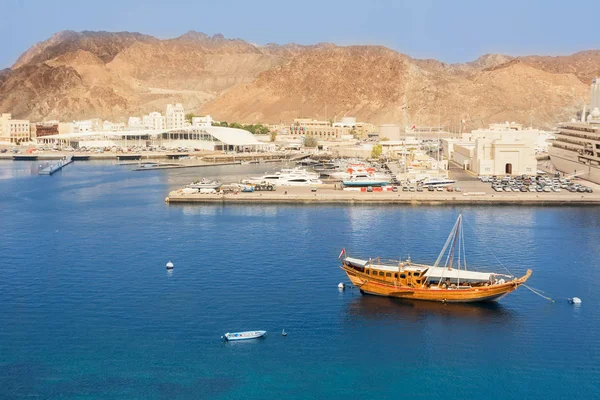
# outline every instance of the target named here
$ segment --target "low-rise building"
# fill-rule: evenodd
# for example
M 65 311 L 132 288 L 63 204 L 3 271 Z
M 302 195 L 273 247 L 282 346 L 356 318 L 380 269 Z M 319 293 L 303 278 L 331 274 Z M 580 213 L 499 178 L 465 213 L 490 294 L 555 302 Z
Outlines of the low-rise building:
M 27 120 L 20 120 L 12 119 L 12 115 L 9 113 L 5 113 L 0 116 L 0 142 L 4 142 L 14 144 L 19 144 L 26 143 L 31 141 L 31 135 L 30 122 Z
M 167 129 L 166 117 L 161 115 L 159 112 L 152 112 L 147 115 L 143 115 L 142 122 L 145 129 L 158 130 L 163 130 Z
M 533 129 L 523 129 L 522 125 L 511 123 L 493 124 L 487 129 L 479 129 L 463 134 L 462 138 L 452 139 L 442 139 L 442 145 L 444 156 L 449 160 L 460 165 L 465 169 L 481 175 L 510 175 L 533 174 L 537 171 L 537 161 L 535 155 L 537 143 L 540 131 Z
M 39 122 L 35 124 L 30 124 L 35 127 L 35 137 L 37 138 L 45 136 L 54 135 L 59 134 L 59 121 L 48 121 L 44 122 Z
M 129 130 L 137 130 L 144 129 L 144 125 L 143 121 L 141 117 L 137 117 L 131 116 L 128 119 L 127 126 Z
M 350 134 L 357 138 L 367 138 L 369 134 L 376 133 L 378 128 L 372 124 L 364 122 L 357 122 L 355 117 L 344 117 L 338 122 L 334 122 L 332 125 L 333 127 L 348 128 Z
M 152 130 L 128 131 L 77 132 L 47 136 L 40 138 L 39 143 L 51 145 L 93 148 L 120 147 L 130 147 L 134 146 L 145 147 L 164 147 L 172 149 L 181 148 L 215 151 L 253 152 L 260 151 L 275 151 L 275 144 L 260 142 L 249 132 L 245 130 L 232 128 L 211 126 L 203 128 L 197 127 L 187 127 L 182 129 L 159 132 Z
M 77 121 L 73 121 L 73 128 L 75 133 L 82 133 L 100 131 L 103 126 L 103 121 L 98 118 L 93 118 L 95 119 L 81 120 Z
M 210 115 L 207 115 L 203 117 L 192 117 L 191 124 L 191 126 L 196 127 L 208 127 L 212 126 L 213 119 L 212 119 Z
M 109 121 L 105 120 L 102 125 L 102 130 L 105 131 L 110 131 L 115 132 L 120 131 L 124 131 L 126 127 L 125 123 L 116 123 Z
M 310 136 L 315 136 L 318 140 L 331 141 L 338 141 L 352 135 L 352 128 L 343 126 L 333 126 L 332 122 L 307 119 L 295 119 L 293 123 L 290 126 L 290 134 L 294 135 L 294 134 Z

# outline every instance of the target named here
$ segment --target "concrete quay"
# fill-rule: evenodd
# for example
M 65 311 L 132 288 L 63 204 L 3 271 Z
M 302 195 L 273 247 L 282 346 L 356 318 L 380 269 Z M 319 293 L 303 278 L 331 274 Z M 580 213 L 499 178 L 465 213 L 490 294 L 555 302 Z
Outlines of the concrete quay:
M 600 205 L 600 193 L 573 193 L 566 191 L 555 193 L 517 193 L 509 192 L 505 193 L 467 192 L 394 192 L 390 191 L 378 192 L 368 192 L 337 190 L 333 189 L 332 185 L 323 185 L 317 188 L 317 192 L 311 192 L 310 187 L 278 187 L 275 192 L 240 192 L 236 194 L 184 194 L 180 190 L 171 192 L 165 201 L 170 204 L 278 204 L 323 205 L 331 204 L 345 205 L 495 205 L 564 206 Z

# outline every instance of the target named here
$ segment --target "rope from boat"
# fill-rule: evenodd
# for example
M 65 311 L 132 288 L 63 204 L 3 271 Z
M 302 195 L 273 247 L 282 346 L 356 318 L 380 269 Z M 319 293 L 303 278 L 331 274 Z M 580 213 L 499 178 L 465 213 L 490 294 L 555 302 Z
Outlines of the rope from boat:
M 496 256 L 487 245 L 483 240 L 482 242 L 485 247 L 498 263 L 514 278 L 515 276 Z M 522 285 L 533 293 L 543 298 L 552 302 L 555 302 L 552 298 L 542 295 L 539 290 L 534 289 L 524 284 L 522 284 Z M 481 236 L 478 230 L 473 226 L 471 226 L 465 219 L 465 221 L 476 233 L 480 238 Z
M 538 290 L 528 286 L 524 284 L 522 284 L 524 287 L 528 289 L 535 294 L 549 301 L 554 302 L 556 301 L 553 299 L 540 293 L 541 291 Z

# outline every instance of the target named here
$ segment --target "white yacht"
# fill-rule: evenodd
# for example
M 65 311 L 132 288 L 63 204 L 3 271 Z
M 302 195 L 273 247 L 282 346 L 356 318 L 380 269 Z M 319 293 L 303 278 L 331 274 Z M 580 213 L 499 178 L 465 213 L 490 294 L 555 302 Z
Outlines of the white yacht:
M 283 169 L 278 172 L 261 176 L 251 177 L 242 181 L 242 183 L 253 184 L 257 184 L 266 182 L 278 186 L 310 186 L 324 183 L 318 178 L 318 174 L 307 171 L 303 169 L 295 168 L 293 169 Z
M 429 178 L 419 183 L 421 183 L 424 187 L 434 186 L 432 187 L 443 187 L 451 185 L 456 183 L 456 181 L 451 179 L 443 178 Z
M 340 179 L 344 181 L 350 180 L 357 177 L 367 177 L 379 180 L 383 180 L 389 182 L 391 178 L 388 174 L 382 172 L 378 172 L 374 167 L 367 166 L 361 163 L 349 163 L 344 171 L 338 171 L 329 173 L 329 177 L 335 179 Z
M 390 178 L 381 179 L 377 178 L 367 175 L 357 175 L 343 181 L 344 186 L 351 187 L 369 187 L 367 186 L 376 187 L 385 186 L 390 182 Z
M 221 182 L 214 180 L 210 180 L 206 178 L 202 178 L 202 179 L 195 181 L 192 183 L 186 186 L 188 188 L 201 190 L 199 189 L 215 189 L 215 190 L 219 188 L 223 185 Z

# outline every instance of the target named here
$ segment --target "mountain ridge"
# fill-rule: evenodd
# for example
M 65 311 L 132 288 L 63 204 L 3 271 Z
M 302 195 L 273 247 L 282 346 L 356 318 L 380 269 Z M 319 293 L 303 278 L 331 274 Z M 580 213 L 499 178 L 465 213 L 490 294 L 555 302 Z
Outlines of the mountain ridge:
M 571 115 L 586 102 L 589 82 L 600 73 L 600 50 L 585 50 L 566 56 L 512 56 L 500 54 L 486 54 L 471 62 L 450 64 L 433 59 L 417 59 L 383 46 L 369 45 L 343 46 L 327 43 L 311 45 L 277 44 L 256 45 L 240 39 L 229 39 L 220 34 L 210 35 L 192 30 L 172 39 L 161 39 L 135 32 L 60 31 L 25 51 L 10 69 L 0 71 L 0 109 L 17 117 L 35 120 L 49 118 L 65 119 L 97 117 L 117 120 L 155 110 L 162 111 L 168 102 L 180 102 L 193 113 L 211 113 L 215 119 L 244 122 L 287 122 L 298 116 L 327 118 L 350 115 L 369 122 L 432 125 L 438 122 L 450 126 L 455 119 L 465 119 L 471 127 L 506 120 L 528 123 L 533 119 L 538 126 L 549 127 Z

